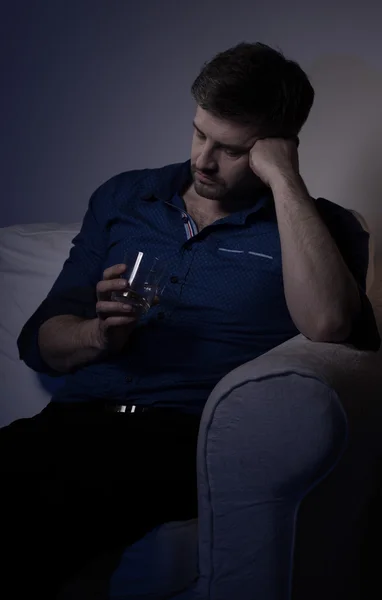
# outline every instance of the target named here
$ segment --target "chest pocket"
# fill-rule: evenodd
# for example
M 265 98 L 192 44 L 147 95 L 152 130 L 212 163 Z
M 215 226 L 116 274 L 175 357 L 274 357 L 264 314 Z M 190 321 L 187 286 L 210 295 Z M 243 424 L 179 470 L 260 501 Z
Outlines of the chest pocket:
M 243 235 L 223 240 L 204 240 L 195 253 L 192 267 L 189 272 L 185 286 L 183 299 L 197 304 L 203 310 L 207 310 L 209 319 L 213 321 L 220 319 L 237 322 L 238 318 L 249 324 L 253 320 L 258 323 L 260 315 L 266 315 L 277 309 L 284 300 L 281 261 L 281 250 L 278 235 L 269 237 L 268 235 L 244 236 Z
M 244 273 L 248 276 L 256 276 L 262 274 L 278 274 L 281 264 L 281 249 L 277 242 L 271 245 L 262 243 L 262 240 L 257 239 L 255 243 L 246 245 L 238 244 L 217 244 L 212 253 L 211 260 L 220 268 L 229 270 L 233 269 Z
M 256 296 L 263 294 L 280 279 L 281 273 L 281 257 L 277 247 L 265 250 L 259 245 L 254 245 L 249 249 L 241 249 L 228 244 L 217 246 L 213 262 L 216 262 L 216 268 L 220 273 L 224 274 L 225 283 L 224 288 L 225 296 L 233 301 L 233 297 L 234 293 L 248 293 L 249 295 L 256 294 Z M 232 292 L 228 291 L 228 283 Z
M 261 275 L 279 275 L 281 267 L 281 249 L 279 235 L 273 229 L 268 232 L 259 234 L 242 236 L 238 235 L 230 239 L 222 239 L 218 240 L 208 248 L 211 261 L 216 263 L 219 268 L 230 270 L 238 270 L 238 273 L 244 274 L 248 277 L 257 277 Z
M 274 256 L 272 255 L 259 252 L 255 251 L 247 251 L 229 248 L 219 247 L 218 250 L 220 252 L 225 252 L 232 255 L 243 255 L 254 256 L 258 257 L 262 259 L 270 260 L 274 260 Z

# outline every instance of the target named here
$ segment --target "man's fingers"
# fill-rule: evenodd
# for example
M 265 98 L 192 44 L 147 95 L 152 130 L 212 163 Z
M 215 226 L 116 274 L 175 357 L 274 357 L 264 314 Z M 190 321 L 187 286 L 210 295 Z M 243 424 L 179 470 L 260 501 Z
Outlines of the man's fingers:
M 110 280 L 103 280 L 99 282 L 96 287 L 97 296 L 99 300 L 107 300 L 110 296 L 111 292 L 124 290 L 127 286 L 127 281 L 124 279 L 112 279 Z
M 106 269 L 103 273 L 103 280 L 99 282 L 96 287 L 97 297 L 100 300 L 105 300 L 109 299 L 111 292 L 124 289 L 127 285 L 127 280 L 120 277 L 126 270 L 126 264 L 118 264 L 110 267 Z
M 124 264 L 118 264 L 110 267 L 106 269 L 103 273 L 103 279 L 106 280 L 115 279 L 119 277 L 120 275 L 126 271 L 126 265 Z
M 116 327 L 129 326 L 130 326 L 137 321 L 134 317 L 114 316 L 110 316 L 105 319 L 104 324 L 105 325 L 107 329 Z
M 128 287 L 128 281 L 124 278 L 119 277 L 126 271 L 126 265 L 121 263 L 110 267 L 106 269 L 103 274 L 103 280 L 97 283 L 96 289 L 98 304 L 109 304 L 111 295 L 113 291 L 122 291 Z M 159 296 L 155 296 L 152 302 L 152 305 L 156 305 L 160 302 Z M 101 309 L 97 308 L 97 312 L 105 310 L 107 313 L 110 308 Z
M 134 314 L 134 308 L 129 304 L 119 302 L 107 301 L 99 300 L 96 305 L 96 311 L 103 319 L 111 315 L 123 315 L 124 313 L 128 316 L 132 317 Z

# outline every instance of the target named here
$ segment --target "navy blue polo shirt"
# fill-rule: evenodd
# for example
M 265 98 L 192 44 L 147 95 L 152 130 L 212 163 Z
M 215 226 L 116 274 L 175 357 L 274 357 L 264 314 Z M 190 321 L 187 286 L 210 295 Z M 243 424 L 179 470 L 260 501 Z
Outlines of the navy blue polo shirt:
M 191 179 L 190 161 L 157 169 L 122 173 L 106 182 L 93 194 L 79 234 L 58 278 L 48 296 L 25 326 L 19 338 L 20 356 L 30 367 L 38 371 L 55 374 L 41 359 L 37 341 L 38 329 L 43 322 L 54 315 L 71 314 L 87 318 L 95 318 L 95 288 L 105 268 L 135 258 L 139 249 L 151 258 L 158 257 L 166 264 L 166 282 L 160 304 L 152 308 L 140 319 L 125 350 L 119 356 L 110 356 L 81 368 L 66 376 L 64 386 L 53 396 L 53 401 L 87 401 L 102 399 L 124 403 L 177 406 L 185 410 L 201 410 L 214 386 L 228 372 L 298 334 L 288 310 L 284 296 L 280 242 L 273 198 L 268 192 L 252 208 L 235 213 L 216 222 L 200 231 L 187 213 L 180 193 Z M 371 310 L 364 292 L 368 260 L 368 235 L 350 212 L 323 199 L 318 199 L 317 206 L 359 284 L 366 312 Z M 375 327 L 372 323 L 366 342 L 362 338 L 360 344 L 375 345 Z

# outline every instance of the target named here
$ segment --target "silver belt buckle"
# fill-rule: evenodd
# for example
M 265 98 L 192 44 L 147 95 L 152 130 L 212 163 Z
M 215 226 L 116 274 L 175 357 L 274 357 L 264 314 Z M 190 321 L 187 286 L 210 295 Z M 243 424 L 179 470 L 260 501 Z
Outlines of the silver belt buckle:
M 127 405 L 119 405 L 117 406 L 116 407 L 116 412 L 121 413 L 134 413 L 136 409 L 136 405 L 129 406 Z

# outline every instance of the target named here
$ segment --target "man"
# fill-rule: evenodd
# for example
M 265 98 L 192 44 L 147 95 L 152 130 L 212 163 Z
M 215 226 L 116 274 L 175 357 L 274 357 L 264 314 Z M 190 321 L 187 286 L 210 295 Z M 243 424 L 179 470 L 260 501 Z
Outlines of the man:
M 301 332 L 315 342 L 352 343 L 363 349 L 377 350 L 379 339 L 370 303 L 364 291 L 368 259 L 368 237 L 351 213 L 328 201 L 311 199 L 298 169 L 298 133 L 309 115 L 315 93 L 301 68 L 264 44 L 242 44 L 220 54 L 204 66 L 191 89 L 197 104 L 190 162 L 157 169 L 122 173 L 103 184 L 92 196 L 82 227 L 62 271 L 49 294 L 25 326 L 19 338 L 20 357 L 33 369 L 55 375 L 66 374 L 66 381 L 45 410 L 32 419 L 17 421 L 1 431 L 2 474 L 12 535 L 3 537 L 8 556 L 5 579 L 15 573 L 12 597 L 19 598 L 24 585 L 49 599 L 63 580 L 80 568 L 92 555 L 132 543 L 152 527 L 167 520 L 193 518 L 196 514 L 195 451 L 200 415 L 212 388 L 227 372 Z M 159 302 L 140 318 L 129 305 L 112 301 L 112 292 L 126 289 L 124 255 L 133 260 L 139 249 L 166 262 L 167 285 Z M 37 537 L 43 548 L 36 550 Z

